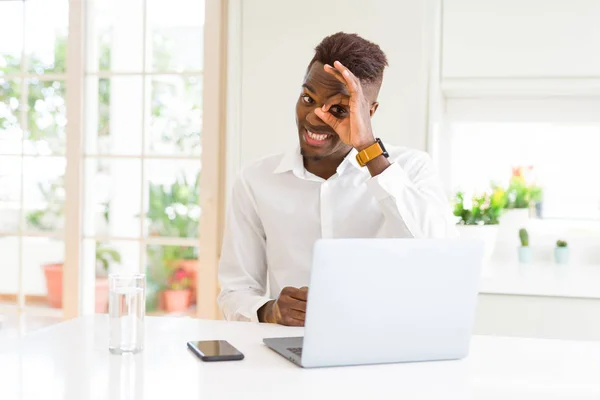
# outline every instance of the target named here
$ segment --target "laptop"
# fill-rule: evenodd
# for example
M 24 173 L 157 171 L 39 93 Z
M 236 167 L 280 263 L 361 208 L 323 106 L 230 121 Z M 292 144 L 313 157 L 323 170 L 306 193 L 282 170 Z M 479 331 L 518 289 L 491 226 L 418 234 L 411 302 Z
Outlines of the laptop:
M 322 239 L 315 244 L 308 298 L 304 337 L 264 338 L 264 343 L 273 350 L 298 365 L 304 368 L 460 359 L 467 356 L 474 322 L 480 272 L 483 256 L 483 242 L 469 240 L 431 239 Z

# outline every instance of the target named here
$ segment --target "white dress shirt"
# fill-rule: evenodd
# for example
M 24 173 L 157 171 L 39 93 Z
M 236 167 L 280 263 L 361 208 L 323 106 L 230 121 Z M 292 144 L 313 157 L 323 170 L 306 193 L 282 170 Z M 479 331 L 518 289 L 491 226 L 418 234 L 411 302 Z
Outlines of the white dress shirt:
M 331 178 L 324 180 L 305 170 L 299 148 L 289 153 L 265 158 L 242 170 L 234 186 L 229 209 L 219 270 L 221 290 L 218 302 L 228 320 L 258 321 L 257 310 L 271 299 L 276 299 L 285 286 L 299 287 L 308 286 L 314 242 L 320 238 L 445 238 L 458 236 L 447 199 L 430 158 L 426 153 L 405 148 L 388 148 L 392 165 L 376 177 L 372 177 L 366 167 L 361 168 L 355 158 L 355 149 L 348 155 Z

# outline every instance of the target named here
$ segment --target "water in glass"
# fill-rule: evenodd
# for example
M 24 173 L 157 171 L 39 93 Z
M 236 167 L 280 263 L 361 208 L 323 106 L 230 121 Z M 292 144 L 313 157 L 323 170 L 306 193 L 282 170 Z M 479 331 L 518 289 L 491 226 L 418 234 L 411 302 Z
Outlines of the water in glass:
M 143 349 L 144 331 L 145 299 L 145 293 L 143 285 L 133 283 L 116 283 L 111 286 L 109 296 L 109 308 L 110 328 L 109 349 L 112 353 L 119 354 L 130 352 L 136 353 Z

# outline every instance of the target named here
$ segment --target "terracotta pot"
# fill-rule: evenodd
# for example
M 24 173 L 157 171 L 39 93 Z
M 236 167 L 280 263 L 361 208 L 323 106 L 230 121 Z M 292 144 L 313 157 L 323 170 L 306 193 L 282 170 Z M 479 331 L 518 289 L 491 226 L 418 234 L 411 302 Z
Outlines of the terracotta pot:
M 199 268 L 199 263 L 197 259 L 192 260 L 180 260 L 176 261 L 175 265 L 179 268 L 183 268 L 184 270 L 190 274 L 191 286 L 191 295 L 190 304 L 196 304 L 197 283 L 196 279 L 197 275 L 197 272 Z
M 191 294 L 191 290 L 165 290 L 164 293 L 165 307 L 167 312 L 182 312 L 187 310 L 190 304 Z
M 96 278 L 95 283 L 95 313 L 108 313 L 108 308 L 109 292 L 108 279 L 106 278 Z
M 46 280 L 47 292 L 47 299 L 50 306 L 54 308 L 62 308 L 62 300 L 63 272 L 63 263 L 58 263 L 56 264 L 48 264 L 42 266 Z
M 63 263 L 58 263 L 56 264 L 48 264 L 42 266 L 46 280 L 47 292 L 47 299 L 50 306 L 54 308 L 62 308 L 63 280 Z M 104 278 L 97 278 L 95 282 L 95 313 L 106 313 L 108 310 L 108 279 Z

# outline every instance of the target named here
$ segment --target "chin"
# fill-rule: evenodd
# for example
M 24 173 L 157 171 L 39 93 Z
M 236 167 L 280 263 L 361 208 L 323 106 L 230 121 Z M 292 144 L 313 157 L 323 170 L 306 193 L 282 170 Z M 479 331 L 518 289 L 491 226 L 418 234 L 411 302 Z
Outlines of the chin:
M 301 146 L 301 151 L 300 151 L 303 158 L 309 159 L 315 161 L 319 161 L 327 157 L 328 154 L 322 154 L 319 152 L 312 151 L 312 149 L 306 149 L 305 146 Z

